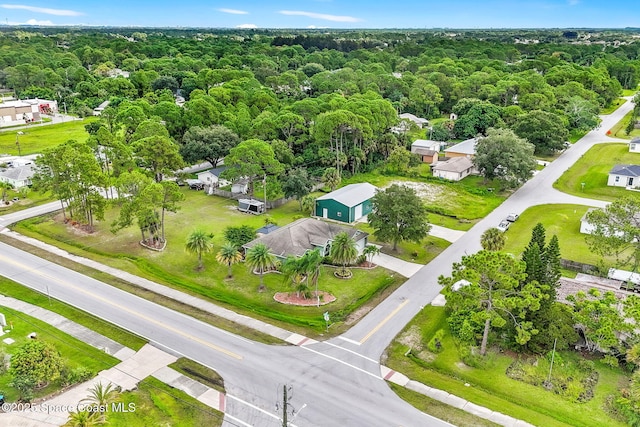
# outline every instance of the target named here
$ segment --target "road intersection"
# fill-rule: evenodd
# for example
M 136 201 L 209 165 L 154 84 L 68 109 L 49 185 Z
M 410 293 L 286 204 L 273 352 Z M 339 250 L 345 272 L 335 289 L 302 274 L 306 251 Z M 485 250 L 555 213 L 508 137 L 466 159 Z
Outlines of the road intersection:
M 607 140 L 602 131 L 592 131 L 523 186 L 502 204 L 444 251 L 433 261 L 419 270 L 403 285 L 342 336 L 319 342 L 300 337 L 292 340 L 294 346 L 269 346 L 253 342 L 114 288 L 98 281 L 4 244 L 0 244 L 0 274 L 24 285 L 45 293 L 120 326 L 146 338 L 156 345 L 177 355 L 182 355 L 213 368 L 224 377 L 227 391 L 224 426 L 281 426 L 280 416 L 274 405 L 281 397 L 282 384 L 292 385 L 291 406 L 299 410 L 290 426 L 445 426 L 449 424 L 422 413 L 395 395 L 384 380 L 379 361 L 388 344 L 419 311 L 439 294 L 438 276 L 449 274 L 453 262 L 480 249 L 480 236 L 484 230 L 495 225 L 510 212 L 521 212 L 531 206 L 549 203 L 573 203 L 602 207 L 603 202 L 570 196 L 553 189 L 552 183 L 594 144 Z M 604 117 L 601 129 L 610 129 L 632 106 L 627 102 L 611 115 Z M 2 216 L 0 227 L 27 216 L 26 212 Z M 43 212 L 57 209 L 51 204 L 38 208 Z

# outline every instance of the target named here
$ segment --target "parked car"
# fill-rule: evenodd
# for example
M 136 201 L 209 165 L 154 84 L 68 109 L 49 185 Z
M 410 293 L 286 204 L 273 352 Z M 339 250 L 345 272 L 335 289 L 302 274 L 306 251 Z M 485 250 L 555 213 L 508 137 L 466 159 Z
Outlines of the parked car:
M 509 213 L 506 218 L 506 220 L 510 222 L 514 222 L 519 218 L 519 214 L 515 213 Z
M 502 220 L 497 227 L 497 229 L 503 232 L 506 232 L 510 226 L 511 224 L 511 222 L 505 219 L 506 220 Z
M 198 180 L 194 179 L 189 179 L 185 181 L 188 185 L 190 189 L 197 190 L 203 190 L 204 188 L 204 183 Z

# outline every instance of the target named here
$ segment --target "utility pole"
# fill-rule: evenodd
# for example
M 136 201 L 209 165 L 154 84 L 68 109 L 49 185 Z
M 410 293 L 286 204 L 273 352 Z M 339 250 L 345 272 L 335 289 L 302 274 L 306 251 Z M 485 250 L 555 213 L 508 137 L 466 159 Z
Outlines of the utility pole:
M 19 141 L 19 135 L 23 132 L 17 132 L 16 135 L 16 144 L 18 151 L 19 156 L 21 156 L 21 149 Z
M 267 211 L 267 198 L 266 179 L 266 172 L 264 172 L 263 177 L 263 181 L 264 199 L 264 213 L 268 212 Z
M 283 384 L 283 422 L 282 426 L 284 427 L 288 427 L 288 423 L 287 419 L 288 415 L 287 410 L 288 412 L 288 403 L 287 390 L 287 386 Z

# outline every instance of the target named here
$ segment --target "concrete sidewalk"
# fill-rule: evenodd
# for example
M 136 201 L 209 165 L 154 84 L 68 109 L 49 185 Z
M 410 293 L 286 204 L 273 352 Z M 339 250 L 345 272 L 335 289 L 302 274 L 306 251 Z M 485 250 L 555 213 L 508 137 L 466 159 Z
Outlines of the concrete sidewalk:
M 435 225 L 431 224 L 431 229 L 429 235 L 443 239 L 448 241 L 452 243 L 456 241 L 464 235 L 466 231 L 455 230 Z
M 373 256 L 372 260 L 374 263 L 387 269 L 398 273 L 408 278 L 412 276 L 419 270 L 423 267 L 423 265 L 415 263 L 408 262 L 391 256 L 383 253 L 380 253 Z
M 34 410 L 9 413 L 0 413 L 0 425 L 16 427 L 46 427 L 61 426 L 67 422 L 69 415 L 69 409 L 75 407 L 88 396 L 90 390 L 98 383 L 107 384 L 111 383 L 125 391 L 133 390 L 145 377 L 151 376 L 167 384 L 188 394 L 213 409 L 224 412 L 225 395 L 166 366 L 177 360 L 175 356 L 148 344 L 145 345 L 137 352 L 95 332 L 46 309 L 12 298 L 0 295 L 0 305 L 21 312 L 45 322 L 76 338 L 110 354 L 123 361 L 112 368 L 99 372 L 96 377 L 88 381 L 74 386 L 59 394 L 42 401 L 34 402 Z

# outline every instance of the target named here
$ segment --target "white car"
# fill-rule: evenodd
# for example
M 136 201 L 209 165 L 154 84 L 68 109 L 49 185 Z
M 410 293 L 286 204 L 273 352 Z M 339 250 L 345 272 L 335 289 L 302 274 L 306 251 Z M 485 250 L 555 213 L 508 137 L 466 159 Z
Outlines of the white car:
M 506 220 L 510 222 L 514 222 L 519 218 L 519 214 L 515 213 L 509 213 L 506 218 Z
M 512 223 L 507 220 L 505 219 L 506 220 L 502 220 L 496 228 L 502 232 L 506 232 Z

